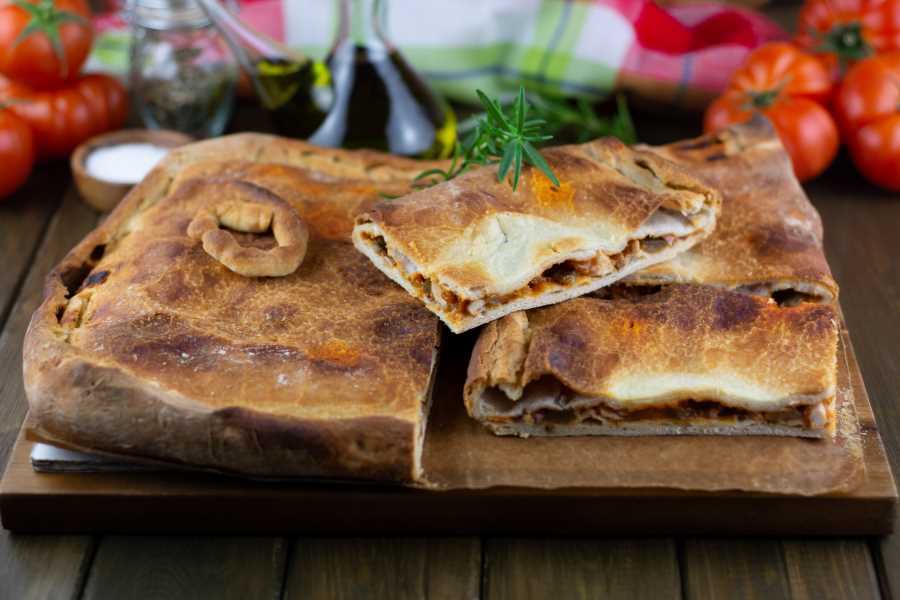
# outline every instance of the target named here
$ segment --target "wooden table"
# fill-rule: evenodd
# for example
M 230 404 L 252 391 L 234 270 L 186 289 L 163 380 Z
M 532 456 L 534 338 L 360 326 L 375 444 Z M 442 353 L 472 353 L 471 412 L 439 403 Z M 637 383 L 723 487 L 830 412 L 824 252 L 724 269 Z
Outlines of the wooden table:
M 305 598 L 580 598 L 779 598 L 873 598 L 900 595 L 900 534 L 883 539 L 534 539 L 523 529 L 522 537 L 396 538 L 260 537 L 42 536 L 13 535 L 0 530 L 0 600 L 26 598 Z M 845 156 L 824 176 L 806 188 L 825 220 L 827 254 L 841 287 L 841 302 L 895 474 L 900 462 L 900 196 L 880 192 L 858 178 Z M 78 200 L 65 164 L 41 165 L 24 189 L 0 206 L 0 459 L 4 465 L 26 411 L 21 374 L 21 343 L 30 315 L 39 302 L 44 275 L 100 218 Z M 637 119 L 642 140 L 655 143 L 696 134 L 697 122 L 670 123 L 643 115 Z M 236 130 L 258 126 L 258 116 L 245 107 L 234 122 Z

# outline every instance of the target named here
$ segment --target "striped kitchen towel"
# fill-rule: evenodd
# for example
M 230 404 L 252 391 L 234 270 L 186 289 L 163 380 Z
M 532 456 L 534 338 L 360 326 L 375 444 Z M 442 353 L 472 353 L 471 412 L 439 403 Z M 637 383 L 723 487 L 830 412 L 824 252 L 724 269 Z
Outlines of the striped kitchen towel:
M 599 98 L 616 89 L 624 89 L 665 104 L 700 108 L 726 85 L 730 75 L 752 49 L 764 42 L 787 37 L 777 25 L 751 10 L 707 2 L 663 8 L 649 0 L 386 0 L 387 35 L 438 91 L 455 100 L 473 101 L 476 87 L 496 96 L 506 96 L 521 84 L 552 94 Z M 324 58 L 332 41 L 337 20 L 336 3 L 331 0 L 240 0 L 241 17 L 250 25 L 315 57 Z M 95 68 L 123 67 L 121 56 L 102 51 L 118 44 L 103 43 L 104 36 L 124 36 L 117 18 L 99 22 L 100 40 L 91 66 Z

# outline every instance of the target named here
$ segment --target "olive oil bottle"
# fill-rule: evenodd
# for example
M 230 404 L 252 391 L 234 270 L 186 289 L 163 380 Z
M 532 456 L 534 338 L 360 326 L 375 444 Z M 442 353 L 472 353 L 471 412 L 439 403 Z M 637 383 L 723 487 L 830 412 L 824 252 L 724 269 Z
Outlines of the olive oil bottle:
M 245 73 L 251 78 L 253 86 L 262 105 L 271 117 L 275 128 L 284 135 L 306 139 L 323 123 L 335 102 L 328 69 L 324 63 L 316 61 L 252 29 L 222 5 L 219 0 L 196 0 L 223 37 Z
M 401 155 L 434 158 L 450 156 L 456 141 L 456 119 L 450 107 L 438 98 L 408 64 L 398 50 L 385 36 L 386 0 L 341 0 L 341 22 L 331 51 L 326 61 L 332 78 L 334 94 L 334 105 L 322 125 L 309 139 L 314 143 L 329 146 L 362 147 L 377 148 Z
M 308 138 L 325 120 L 329 110 L 333 104 L 333 96 L 328 67 L 323 63 L 311 61 L 299 62 L 283 57 L 271 56 L 256 60 L 253 64 L 258 96 L 271 118 L 274 126 L 282 135 L 299 138 Z
M 337 0 L 339 20 L 333 45 L 324 63 L 313 61 L 251 30 L 214 0 L 199 0 L 252 78 L 257 94 L 280 134 L 305 139 L 315 144 L 332 147 L 369 147 L 407 156 L 426 158 L 441 158 L 450 156 L 456 142 L 456 118 L 450 107 L 431 91 L 385 35 L 386 0 Z

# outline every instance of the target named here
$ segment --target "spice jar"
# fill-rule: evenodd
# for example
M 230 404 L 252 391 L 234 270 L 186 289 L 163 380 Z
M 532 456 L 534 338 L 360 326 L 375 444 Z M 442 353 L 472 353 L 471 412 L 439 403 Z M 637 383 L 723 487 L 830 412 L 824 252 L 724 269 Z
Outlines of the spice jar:
M 197 137 L 219 136 L 224 130 L 232 110 L 238 71 L 235 60 L 204 12 L 193 0 L 130 0 L 128 13 L 132 28 L 130 84 L 135 106 L 146 128 L 172 129 Z

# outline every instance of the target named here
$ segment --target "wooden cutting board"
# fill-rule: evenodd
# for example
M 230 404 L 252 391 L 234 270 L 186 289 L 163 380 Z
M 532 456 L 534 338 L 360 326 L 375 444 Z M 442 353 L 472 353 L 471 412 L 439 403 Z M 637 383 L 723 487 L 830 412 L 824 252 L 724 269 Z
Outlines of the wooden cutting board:
M 526 488 L 494 488 L 482 490 L 423 491 L 398 487 L 335 483 L 255 482 L 206 473 L 169 471 L 117 473 L 35 473 L 29 460 L 33 444 L 21 432 L 0 486 L 0 518 L 5 529 L 26 532 L 237 533 L 354 533 L 385 534 L 490 532 L 564 535 L 711 534 L 870 535 L 892 532 L 898 495 L 852 347 L 844 331 L 843 342 L 846 361 L 839 361 L 852 392 L 861 428 L 866 480 L 851 492 L 808 497 L 742 492 L 697 492 L 671 489 L 587 488 L 546 490 Z

